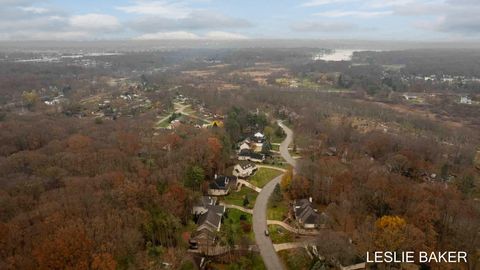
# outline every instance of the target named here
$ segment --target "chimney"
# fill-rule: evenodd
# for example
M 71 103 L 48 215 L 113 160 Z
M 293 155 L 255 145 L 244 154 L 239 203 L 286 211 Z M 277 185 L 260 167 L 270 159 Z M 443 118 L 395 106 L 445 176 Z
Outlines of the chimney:
M 312 197 L 309 197 L 309 202 L 312 203 L 313 202 Z
M 217 177 L 217 174 L 215 173 L 214 178 L 216 181 Z

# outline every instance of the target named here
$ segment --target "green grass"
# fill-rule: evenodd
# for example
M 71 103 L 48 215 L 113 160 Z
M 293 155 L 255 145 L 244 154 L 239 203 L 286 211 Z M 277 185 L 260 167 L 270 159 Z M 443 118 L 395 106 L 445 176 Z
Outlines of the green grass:
M 252 225 L 252 215 L 241 211 L 236 209 L 227 209 L 226 214 L 226 218 L 224 219 L 221 231 L 225 239 L 229 239 L 233 240 L 234 244 L 241 244 L 242 238 L 246 236 L 250 241 L 254 241 L 254 235 Z
M 289 207 L 288 203 L 284 200 L 274 205 L 270 202 L 269 202 L 267 210 L 267 219 L 272 220 L 276 220 L 283 221 L 288 215 Z
M 269 182 L 276 177 L 282 174 L 282 172 L 281 171 L 268 168 L 259 168 L 255 175 L 251 177 L 250 176 L 249 182 L 254 185 L 261 188 L 263 187 Z
M 277 155 L 273 155 L 272 158 L 268 158 L 266 163 L 264 164 L 266 165 L 276 167 L 283 169 L 287 169 L 290 165 L 286 163 L 286 162 L 281 156 Z
M 294 240 L 294 234 L 291 232 L 278 225 L 269 225 L 268 228 L 270 236 L 271 239 L 274 244 L 286 243 L 293 242 Z
M 279 255 L 287 269 L 296 270 L 309 270 L 312 265 L 312 260 L 308 255 L 304 248 L 297 248 L 299 249 L 285 250 L 278 252 Z
M 243 206 L 243 204 L 245 196 L 248 196 L 249 204 L 245 207 L 251 209 L 252 209 L 255 203 L 255 201 L 258 195 L 258 193 L 249 188 L 244 186 L 241 191 L 237 192 L 233 191 L 231 191 L 229 195 L 225 196 L 222 200 L 226 203 L 244 207 Z
M 272 145 L 274 144 L 271 145 L 272 149 L 271 150 L 275 151 L 279 151 L 280 149 L 280 145 Z
M 314 82 L 307 78 L 303 78 L 305 79 L 301 80 L 300 85 L 302 88 L 312 89 L 316 89 L 320 88 L 320 85 Z

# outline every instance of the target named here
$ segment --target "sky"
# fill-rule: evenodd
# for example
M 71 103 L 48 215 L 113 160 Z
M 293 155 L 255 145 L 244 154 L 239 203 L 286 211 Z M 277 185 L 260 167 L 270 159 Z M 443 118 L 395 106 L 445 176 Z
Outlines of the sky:
M 187 0 L 180 1 L 160 0 L 83 0 L 79 1 L 59 0 L 0 0 L 0 40 L 147 40 L 170 39 L 204 39 L 223 40 L 246 39 L 330 39 L 424 41 L 457 41 L 480 40 L 480 0 L 302 0 L 298 1 L 282 0 Z

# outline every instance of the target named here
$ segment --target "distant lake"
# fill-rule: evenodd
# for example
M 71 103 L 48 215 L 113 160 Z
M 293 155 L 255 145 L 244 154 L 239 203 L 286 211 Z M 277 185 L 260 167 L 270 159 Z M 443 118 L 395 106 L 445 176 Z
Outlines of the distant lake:
M 318 60 L 329 61 L 349 61 L 352 59 L 353 53 L 357 51 L 362 51 L 360 50 L 344 49 L 340 49 L 338 50 L 334 50 L 330 53 L 322 53 L 318 54 L 313 57 L 313 60 L 318 61 Z

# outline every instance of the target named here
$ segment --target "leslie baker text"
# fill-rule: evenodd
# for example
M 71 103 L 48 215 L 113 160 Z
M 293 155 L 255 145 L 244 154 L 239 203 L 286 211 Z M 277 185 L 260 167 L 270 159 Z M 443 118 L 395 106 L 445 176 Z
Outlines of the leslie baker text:
M 418 252 L 410 251 L 401 252 L 383 251 L 377 251 L 375 252 L 367 252 L 366 257 L 367 263 L 467 263 L 467 253 L 463 251 L 456 251 L 434 252 L 426 252 L 422 251 Z

